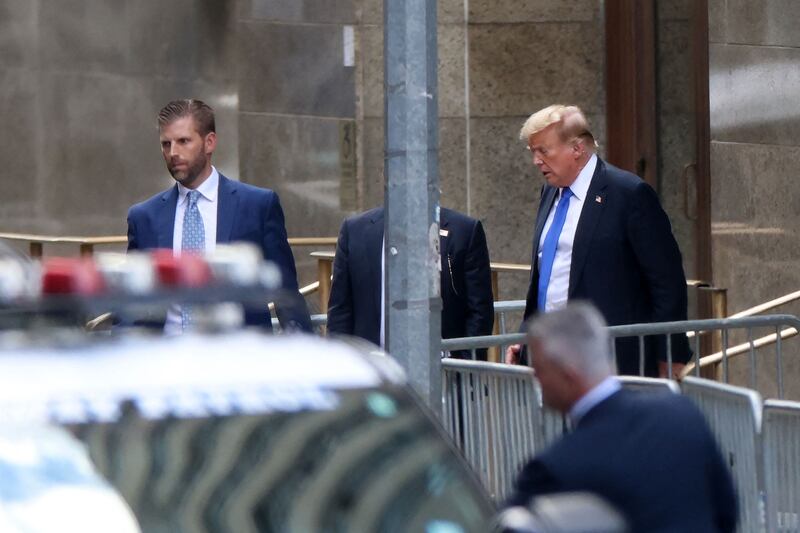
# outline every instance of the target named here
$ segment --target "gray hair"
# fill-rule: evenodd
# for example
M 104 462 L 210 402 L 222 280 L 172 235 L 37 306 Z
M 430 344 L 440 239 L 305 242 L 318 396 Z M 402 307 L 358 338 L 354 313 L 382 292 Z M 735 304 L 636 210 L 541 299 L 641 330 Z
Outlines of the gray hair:
M 531 339 L 539 341 L 548 358 L 561 365 L 569 367 L 590 380 L 599 380 L 615 373 L 615 365 L 605 321 L 599 311 L 589 302 L 573 302 L 562 309 L 538 315 L 528 325 L 528 334 Z M 534 357 L 543 356 L 537 353 Z

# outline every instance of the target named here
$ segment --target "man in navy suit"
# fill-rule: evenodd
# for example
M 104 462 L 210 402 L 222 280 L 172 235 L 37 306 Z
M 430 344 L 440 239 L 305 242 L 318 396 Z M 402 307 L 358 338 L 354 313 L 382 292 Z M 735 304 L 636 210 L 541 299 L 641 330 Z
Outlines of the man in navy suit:
M 555 311 L 536 316 L 528 330 L 534 370 L 540 384 L 544 403 L 570 417 L 574 429 L 523 467 L 508 504 L 525 506 L 536 496 L 549 493 L 587 491 L 604 498 L 626 517 L 632 532 L 734 532 L 736 523 L 737 502 L 731 477 L 702 414 L 686 397 L 669 393 L 648 393 L 623 390 L 612 373 L 613 364 L 605 322 L 591 304 L 577 302 Z
M 333 278 L 328 308 L 328 332 L 358 336 L 377 344 L 383 346 L 383 261 L 384 209 L 379 207 L 347 219 L 341 226 L 333 268 Z M 450 209 L 441 208 L 440 215 L 441 291 L 443 305 L 441 325 L 443 338 L 485 335 L 491 335 L 494 317 L 490 262 L 485 234 L 480 222 Z M 480 359 L 486 360 L 486 350 L 478 350 L 476 356 Z M 469 352 L 450 354 L 456 357 L 471 358 Z
M 595 154 L 596 143 L 583 112 L 576 106 L 553 105 L 539 111 L 527 119 L 520 133 L 544 179 L 534 234 L 532 268 L 524 318 L 562 308 L 568 300 L 581 299 L 593 302 L 610 325 L 687 320 L 687 290 L 680 251 L 672 233 L 671 226 L 654 190 L 637 176 L 606 163 Z M 638 338 L 622 338 L 615 342 L 619 374 L 668 375 L 666 338 L 648 338 L 644 368 L 640 369 Z M 672 373 L 677 376 L 691 356 L 686 335 L 671 335 Z M 525 354 L 518 344 L 507 349 L 506 362 L 524 362 Z
M 214 114 L 210 106 L 199 100 L 186 99 L 169 102 L 158 114 L 161 149 L 168 170 L 177 183 L 169 189 L 131 207 L 128 214 L 128 250 L 165 248 L 175 250 L 210 251 L 219 243 L 245 241 L 258 245 L 265 259 L 275 263 L 281 272 L 283 288 L 288 295 L 278 307 L 278 316 L 284 328 L 312 331 L 307 308 L 298 288 L 294 259 L 288 243 L 282 208 L 275 192 L 231 180 L 220 174 L 210 161 L 217 143 Z M 174 306 L 167 313 L 165 332 L 180 333 L 186 325 L 186 312 Z M 271 329 L 270 315 L 265 301 L 263 309 L 248 309 L 244 316 L 247 324 L 259 324 Z

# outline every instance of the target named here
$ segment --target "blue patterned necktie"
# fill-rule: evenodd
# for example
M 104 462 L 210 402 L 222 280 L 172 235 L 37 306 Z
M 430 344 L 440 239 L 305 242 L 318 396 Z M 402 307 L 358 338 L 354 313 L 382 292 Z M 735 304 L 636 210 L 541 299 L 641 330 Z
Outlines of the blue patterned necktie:
M 184 214 L 182 231 L 181 248 L 182 251 L 190 251 L 201 252 L 205 250 L 205 231 L 202 217 L 199 210 L 197 203 L 200 196 L 200 192 L 192 190 L 187 193 L 187 205 Z M 182 326 L 184 330 L 192 324 L 192 311 L 191 306 L 183 305 L 181 308 Z
M 561 194 L 561 198 L 556 208 L 553 220 L 545 238 L 542 248 L 542 253 L 538 283 L 538 293 L 537 304 L 540 311 L 545 311 L 547 292 L 557 248 L 559 238 L 565 222 L 570 199 L 574 195 L 569 188 L 563 188 Z

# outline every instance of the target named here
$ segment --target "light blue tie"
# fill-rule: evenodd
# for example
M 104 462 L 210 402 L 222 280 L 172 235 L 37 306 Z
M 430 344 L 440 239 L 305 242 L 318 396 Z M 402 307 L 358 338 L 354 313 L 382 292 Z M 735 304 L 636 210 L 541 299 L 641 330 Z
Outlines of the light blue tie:
M 538 283 L 538 294 L 537 303 L 539 311 L 544 311 L 545 307 L 548 287 L 558 244 L 559 237 L 564 225 L 569 206 L 569 201 L 573 194 L 569 188 L 563 188 L 561 191 L 561 198 L 556 208 L 553 220 L 545 238 L 542 248 L 542 253 Z
M 202 217 L 197 204 L 200 195 L 199 191 L 188 191 L 187 198 L 187 206 L 184 213 L 181 244 L 181 251 L 190 251 L 201 252 L 205 250 L 205 231 Z M 181 305 L 182 328 L 185 329 L 192 324 L 192 311 L 191 306 Z

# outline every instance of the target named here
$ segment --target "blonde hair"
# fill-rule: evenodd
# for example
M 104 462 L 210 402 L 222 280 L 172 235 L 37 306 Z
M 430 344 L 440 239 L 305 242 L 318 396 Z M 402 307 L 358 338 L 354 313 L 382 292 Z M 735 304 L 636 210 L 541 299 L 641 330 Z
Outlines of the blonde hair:
M 526 141 L 533 135 L 552 125 L 557 124 L 557 131 L 562 141 L 566 142 L 576 138 L 582 140 L 587 147 L 591 149 L 597 148 L 597 144 L 590 129 L 588 121 L 580 108 L 576 106 L 567 106 L 559 104 L 554 104 L 538 111 L 531 115 L 524 123 L 519 134 L 520 139 Z

